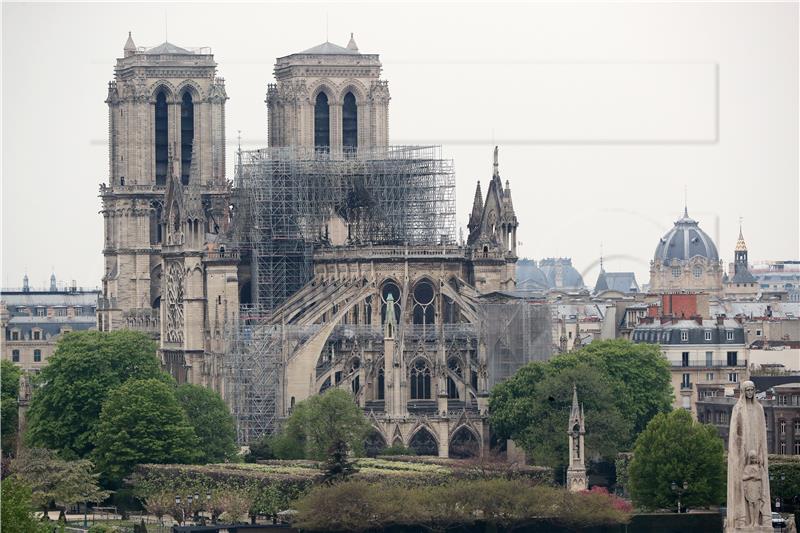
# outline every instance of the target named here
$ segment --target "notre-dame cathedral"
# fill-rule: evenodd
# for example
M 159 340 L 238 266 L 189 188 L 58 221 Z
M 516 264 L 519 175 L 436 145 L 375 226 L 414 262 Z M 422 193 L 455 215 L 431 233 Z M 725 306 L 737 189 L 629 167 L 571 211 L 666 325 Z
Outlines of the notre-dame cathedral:
M 518 355 L 549 351 L 521 349 L 535 343 L 550 348 L 549 311 L 520 306 L 514 297 L 517 222 L 508 181 L 501 181 L 497 150 L 485 197 L 478 182 L 465 238 L 456 236 L 453 166 L 439 157 L 437 147 L 393 147 L 389 141 L 389 90 L 378 55 L 361 53 L 352 37 L 346 47 L 327 43 L 276 59 L 273 83 L 267 84 L 268 148 L 236 153 L 237 168 L 229 175 L 225 163 L 225 86 L 209 48 L 187 49 L 166 42 L 153 48 L 137 47 L 130 34 L 108 87 L 109 133 L 109 179 L 99 188 L 105 225 L 103 293 L 98 311 L 99 329 L 108 331 L 125 328 L 147 331 L 159 339 L 162 363 L 178 380 L 201 384 L 219 391 L 232 408 L 243 444 L 275 427 L 299 402 L 330 387 L 347 387 L 375 426 L 368 450 L 401 443 L 425 454 L 463 456 L 481 453 L 488 447 L 487 402 L 489 387 L 528 361 Z

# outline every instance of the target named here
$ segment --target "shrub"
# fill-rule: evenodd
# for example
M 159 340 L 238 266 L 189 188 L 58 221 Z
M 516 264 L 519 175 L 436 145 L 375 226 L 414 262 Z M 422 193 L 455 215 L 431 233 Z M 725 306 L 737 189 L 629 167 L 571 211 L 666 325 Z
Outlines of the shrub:
M 533 522 L 549 522 L 566 527 L 576 528 L 627 523 L 630 518 L 630 510 L 620 505 L 617 498 L 601 491 L 573 494 L 560 489 L 539 485 L 523 480 L 492 479 L 488 480 L 463 480 L 442 485 L 418 487 L 399 485 L 386 481 L 375 483 L 353 480 L 333 485 L 321 485 L 314 488 L 296 502 L 297 515 L 294 525 L 303 529 L 319 531 L 363 531 L 394 526 L 419 526 L 435 529 L 445 529 L 457 525 L 465 526 L 479 521 L 506 528 Z
M 398 443 L 388 447 L 380 450 L 377 455 L 380 456 L 415 456 L 416 452 L 411 448 L 406 447 Z

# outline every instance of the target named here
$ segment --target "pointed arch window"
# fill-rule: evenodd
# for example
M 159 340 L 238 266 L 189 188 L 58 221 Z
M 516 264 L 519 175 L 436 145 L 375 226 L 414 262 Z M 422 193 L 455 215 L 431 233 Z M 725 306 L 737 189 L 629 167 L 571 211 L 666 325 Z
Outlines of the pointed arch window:
M 157 93 L 154 114 L 154 138 L 156 185 L 165 185 L 168 168 L 168 111 L 166 94 L 163 89 Z
M 327 151 L 330 146 L 330 115 L 328 97 L 324 92 L 320 92 L 317 96 L 315 101 L 314 118 L 314 145 L 317 150 Z
M 410 371 L 411 393 L 411 399 L 431 399 L 431 374 L 430 369 L 427 364 L 423 359 L 417 359 L 414 363 Z
M 385 377 L 384 368 L 380 368 L 378 371 L 378 383 L 377 400 L 385 400 Z
M 342 112 L 342 135 L 345 152 L 351 152 L 358 148 L 358 139 L 357 108 L 356 99 L 352 92 L 348 92 L 344 98 Z
M 194 106 L 192 97 L 190 91 L 185 91 L 181 101 L 181 181 L 184 185 L 188 185 L 190 177 L 192 154 L 194 131 Z

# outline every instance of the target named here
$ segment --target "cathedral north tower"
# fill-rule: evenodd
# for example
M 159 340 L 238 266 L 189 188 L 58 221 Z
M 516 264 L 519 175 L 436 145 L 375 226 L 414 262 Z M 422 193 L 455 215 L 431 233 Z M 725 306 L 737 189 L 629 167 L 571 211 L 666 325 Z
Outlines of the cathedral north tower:
M 387 81 L 379 79 L 382 67 L 378 54 L 361 54 L 352 36 L 346 48 L 327 42 L 304 51 L 277 58 L 274 69 L 276 83 L 268 85 L 266 104 L 268 108 L 268 138 L 270 147 L 290 147 L 309 148 L 334 154 L 355 152 L 361 149 L 388 146 L 388 106 L 390 98 Z

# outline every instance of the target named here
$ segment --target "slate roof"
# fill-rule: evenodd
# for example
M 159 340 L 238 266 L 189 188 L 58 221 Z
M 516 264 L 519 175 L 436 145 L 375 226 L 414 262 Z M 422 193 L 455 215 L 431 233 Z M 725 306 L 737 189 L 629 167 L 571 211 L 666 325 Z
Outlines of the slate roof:
M 191 51 L 168 42 L 166 41 L 160 45 L 147 49 L 144 53 L 148 55 L 161 55 L 165 54 L 182 55 L 191 55 L 195 54 Z
M 641 292 L 633 272 L 607 272 L 601 270 L 593 292 L 597 293 L 608 290 L 617 291 L 623 293 L 630 293 Z
M 711 238 L 705 232 L 699 228 L 698 222 L 688 216 L 688 212 L 685 208 L 683 217 L 676 221 L 672 229 L 660 239 L 654 254 L 654 261 L 669 264 L 672 259 L 686 260 L 699 256 L 704 257 L 714 262 L 719 260 L 717 249 Z
M 69 292 L 20 292 L 1 293 L 0 297 L 2 303 L 8 307 L 65 306 L 78 306 L 87 307 L 96 306 L 98 301 L 99 291 Z
M 361 53 L 356 49 L 349 49 L 326 41 L 321 44 L 298 53 L 300 54 L 317 55 L 358 55 Z
M 546 277 L 550 288 L 584 288 L 584 281 L 580 273 L 572 266 L 571 259 L 567 258 L 546 258 L 539 261 L 539 267 Z M 562 284 L 559 286 L 556 282 L 558 268 L 562 268 Z

